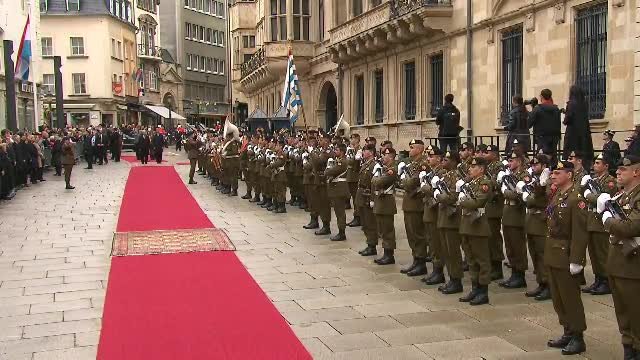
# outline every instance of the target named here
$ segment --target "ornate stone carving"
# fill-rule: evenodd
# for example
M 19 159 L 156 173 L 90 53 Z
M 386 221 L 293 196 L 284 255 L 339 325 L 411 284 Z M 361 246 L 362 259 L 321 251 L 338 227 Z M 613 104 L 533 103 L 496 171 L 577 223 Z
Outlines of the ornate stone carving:
M 355 18 L 334 29 L 330 30 L 331 42 L 333 44 L 343 41 L 353 36 L 380 25 L 389 20 L 390 16 L 390 9 L 388 5 L 379 7 L 372 11 Z
M 554 19 L 556 23 L 557 24 L 561 24 L 565 22 L 565 2 L 564 0 L 559 2 L 554 6 Z
M 494 29 L 492 25 L 489 25 L 487 29 L 487 44 L 493 44 L 494 42 Z
M 535 14 L 532 12 L 525 15 L 525 28 L 527 32 L 531 32 L 535 31 Z

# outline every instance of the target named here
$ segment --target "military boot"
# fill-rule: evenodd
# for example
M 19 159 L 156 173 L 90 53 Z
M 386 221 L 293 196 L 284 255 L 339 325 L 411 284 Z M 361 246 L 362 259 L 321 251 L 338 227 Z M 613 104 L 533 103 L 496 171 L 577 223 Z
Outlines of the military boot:
M 250 199 L 249 202 L 254 203 L 259 203 L 261 201 L 260 194 L 258 193 L 256 193 L 254 197 L 252 198 L 254 199 Z
M 320 229 L 315 231 L 314 234 L 318 236 L 327 235 L 331 235 L 330 224 L 326 223 L 323 222 L 323 225 Z
M 445 283 L 445 279 L 444 272 L 442 267 L 436 267 L 433 272 L 432 276 L 428 277 L 424 280 L 425 284 L 430 285 L 434 285 L 441 284 Z
M 189 184 L 196 184 L 198 183 L 191 178 L 189 181 Z
M 247 200 L 252 198 L 252 195 L 250 190 L 247 190 L 247 193 L 240 198 Z
M 526 291 L 525 294 L 526 297 L 534 297 L 534 298 L 540 294 L 543 290 L 545 286 L 544 284 L 540 283 L 535 289 Z
M 232 189 L 228 195 L 231 196 L 238 196 L 238 194 L 237 189 Z
M 466 296 L 459 298 L 459 301 L 462 302 L 469 302 L 475 298 L 479 291 L 478 287 L 479 287 L 478 283 L 476 282 L 472 282 L 472 289 Z
M 305 199 L 303 198 L 301 198 L 301 200 L 299 202 L 298 208 L 303 210 L 307 208 L 307 204 Z
M 216 186 L 216 190 L 221 191 L 223 190 L 224 186 L 223 184 L 218 183 Z
M 286 210 L 285 204 L 284 202 L 280 202 L 278 207 L 274 210 L 274 213 L 278 213 L 279 214 L 288 212 Z
M 374 264 L 375 263 L 379 265 L 386 265 L 395 264 L 394 251 L 393 249 L 384 249 L 384 251 L 383 256 L 379 258 L 374 260 Z
M 623 360 L 638 360 L 637 353 L 632 346 L 633 345 L 627 344 L 623 344 Z
M 303 226 L 304 229 L 315 229 L 319 228 L 318 217 L 316 216 L 310 216 L 310 222 L 306 225 Z
M 475 306 L 487 304 L 489 303 L 488 289 L 488 285 L 479 285 L 479 290 L 475 297 L 469 302 L 470 305 Z
M 277 206 L 278 202 L 274 200 L 271 200 L 270 204 L 266 208 L 267 211 L 274 211 Z
M 230 194 L 231 192 L 231 186 L 224 186 L 221 192 L 223 194 Z
M 361 226 L 360 217 L 358 216 L 354 216 L 353 220 L 347 224 L 347 226 L 352 227 L 356 227 Z
M 503 279 L 504 276 L 503 271 L 502 265 L 502 261 L 493 261 L 492 263 L 491 280 L 493 281 Z
M 426 260 L 423 258 L 418 258 L 418 264 L 410 271 L 406 273 L 407 276 L 412 277 L 425 275 L 428 273 L 428 269 L 426 264 Z
M 548 285 L 545 284 L 543 289 L 542 290 L 534 299 L 537 301 L 543 301 L 550 300 L 551 298 L 551 292 L 548 286 Z
M 338 233 L 338 234 L 335 235 L 331 237 L 330 238 L 331 241 L 344 241 L 346 240 L 345 229 L 340 229 Z
M 518 271 L 512 270 L 512 274 L 510 278 L 506 281 L 501 282 L 498 284 L 502 287 L 510 289 L 523 288 L 524 288 L 528 285 L 526 285 L 525 275 L 523 271 Z
M 547 342 L 547 346 L 553 348 L 563 348 L 569 344 L 572 338 L 572 336 L 571 331 L 567 328 L 565 326 L 563 335 L 559 338 L 554 340 L 550 340 Z
M 604 295 L 611 294 L 611 290 L 609 284 L 608 279 L 604 277 L 600 277 L 600 281 L 599 283 L 591 292 L 592 295 Z
M 288 203 L 288 205 L 294 206 L 294 205 L 296 202 L 296 198 L 295 196 L 291 196 L 291 198 Z
M 295 198 L 294 196 L 290 205 L 293 206 L 298 206 L 300 202 L 300 198 L 299 196 L 295 196 Z
M 455 279 L 451 278 L 448 284 L 441 292 L 446 295 L 460 293 L 464 292 L 463 291 L 463 287 L 461 279 Z
M 587 287 L 585 287 L 581 289 L 582 293 L 590 293 L 599 285 L 600 281 L 600 277 L 599 275 L 595 275 L 595 278 L 593 283 Z
M 406 274 L 415 268 L 418 264 L 418 258 L 415 257 L 414 256 L 413 261 L 409 266 L 405 267 L 400 270 L 401 273 Z
M 269 197 L 265 200 L 267 201 L 260 207 L 268 209 L 273 204 L 272 199 L 273 198 Z
M 362 256 L 370 256 L 377 255 L 377 250 L 375 246 L 371 246 L 369 245 L 364 249 L 358 252 Z
M 586 351 L 586 345 L 584 341 L 583 334 L 579 333 L 580 334 L 573 334 L 571 338 L 569 343 L 562 349 L 562 355 L 573 355 L 582 353 Z
M 262 200 L 259 200 L 259 197 L 258 198 L 259 201 L 255 205 L 262 206 L 267 203 L 267 198 L 266 196 L 262 196 Z

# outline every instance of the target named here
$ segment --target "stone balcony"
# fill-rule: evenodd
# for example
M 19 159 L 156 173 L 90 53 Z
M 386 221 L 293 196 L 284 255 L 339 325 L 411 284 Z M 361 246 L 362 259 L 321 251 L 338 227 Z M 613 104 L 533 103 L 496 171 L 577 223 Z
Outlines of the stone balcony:
M 330 39 L 329 52 L 334 63 L 347 63 L 358 60 L 363 57 L 398 45 L 407 43 L 419 37 L 434 35 L 448 30 L 448 19 L 453 15 L 453 8 L 450 0 L 391 0 L 380 5 L 330 30 Z
M 234 72 L 232 79 L 237 84 L 240 91 L 245 92 L 253 92 L 265 85 L 273 82 L 283 80 L 286 72 L 288 54 L 290 48 L 294 57 L 296 68 L 298 74 L 306 73 L 310 69 L 309 61 L 314 55 L 314 45 L 312 42 L 292 41 L 266 42 L 249 60 L 242 64 Z

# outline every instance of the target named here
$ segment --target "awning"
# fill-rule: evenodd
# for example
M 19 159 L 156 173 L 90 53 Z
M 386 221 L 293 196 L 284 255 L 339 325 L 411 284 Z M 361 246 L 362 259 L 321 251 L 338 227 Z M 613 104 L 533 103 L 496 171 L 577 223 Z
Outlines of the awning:
M 65 103 L 63 106 L 65 110 L 68 109 L 79 109 L 90 110 L 94 108 L 95 104 L 78 104 Z M 55 109 L 56 108 L 56 104 L 52 102 L 51 107 Z
M 164 118 L 169 119 L 169 118 L 179 120 L 187 120 L 184 117 L 172 111 L 165 107 L 148 105 L 144 105 L 147 109 L 159 115 Z

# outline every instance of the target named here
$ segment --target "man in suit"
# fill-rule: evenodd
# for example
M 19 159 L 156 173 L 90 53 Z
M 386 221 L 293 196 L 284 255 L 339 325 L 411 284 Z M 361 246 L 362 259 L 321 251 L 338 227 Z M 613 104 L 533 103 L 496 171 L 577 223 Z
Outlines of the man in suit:
M 162 162 L 163 151 L 165 139 L 164 141 L 164 135 L 160 132 L 158 131 L 154 136 L 152 140 L 152 143 L 154 158 L 158 164 L 161 164 Z
M 95 149 L 95 130 L 91 127 L 88 132 L 84 137 L 83 142 L 84 155 L 88 165 L 86 169 L 91 169 L 93 168 Z
M 97 134 L 96 132 L 95 140 L 96 156 L 97 154 L 98 165 L 102 165 L 108 163 L 106 152 L 106 147 L 108 143 L 107 137 L 104 133 L 103 129 L 99 128 Z
M 150 147 L 151 143 L 150 138 L 146 131 L 142 130 L 137 142 L 137 147 L 139 150 L 139 154 L 142 164 L 147 164 L 150 150 Z

